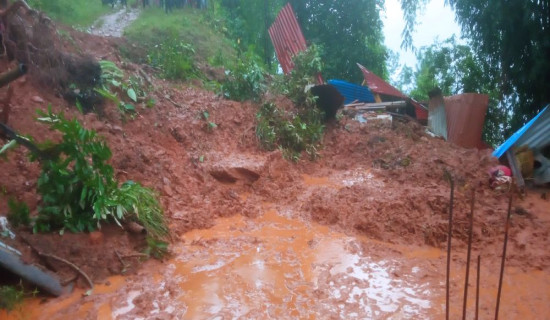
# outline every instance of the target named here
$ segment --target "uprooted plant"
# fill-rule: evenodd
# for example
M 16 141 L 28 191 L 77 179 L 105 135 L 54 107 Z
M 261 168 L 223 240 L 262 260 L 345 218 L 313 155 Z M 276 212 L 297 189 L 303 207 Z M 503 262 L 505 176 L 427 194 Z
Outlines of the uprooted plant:
M 95 88 L 95 91 L 105 98 L 112 101 L 118 106 L 119 110 L 122 114 L 128 113 L 133 115 L 136 111 L 135 104 L 141 101 L 145 101 L 147 98 L 147 93 L 144 89 L 144 83 L 140 77 L 132 76 L 126 78 L 124 73 L 121 69 L 117 67 L 115 63 L 107 60 L 103 60 L 98 63 L 101 67 L 101 84 L 99 88 Z M 149 106 L 150 98 L 145 105 Z
M 167 239 L 168 233 L 162 209 L 154 191 L 130 180 L 120 185 L 113 175 L 113 169 L 107 162 L 111 157 L 111 152 L 104 139 L 97 135 L 95 131 L 84 129 L 76 119 L 66 119 L 62 113 L 56 114 L 49 108 L 47 113 L 40 111 L 38 121 L 45 123 L 62 134 L 61 142 L 56 144 L 50 143 L 43 143 L 40 147 L 48 151 L 49 157 L 40 159 L 33 153 L 31 160 L 40 160 L 42 170 L 37 184 L 42 200 L 38 216 L 34 222 L 33 230 L 40 233 L 59 229 L 61 234 L 66 230 L 75 232 L 92 231 L 100 227 L 101 222 L 114 222 L 120 225 L 122 221 L 136 221 L 144 226 L 150 236 L 159 240 Z
M 295 103 L 295 110 L 289 111 L 279 108 L 272 102 L 263 103 L 257 115 L 257 121 L 256 134 L 262 147 L 268 150 L 280 148 L 286 158 L 295 161 L 299 159 L 304 150 L 312 160 L 317 158 L 321 140 L 323 136 L 324 126 L 324 112 L 316 107 L 316 98 L 311 94 L 309 87 L 315 83 L 315 76 L 321 71 L 321 61 L 319 57 L 318 47 L 312 46 L 307 50 L 294 58 L 295 67 L 289 76 L 285 76 L 274 84 L 274 90 L 285 95 Z

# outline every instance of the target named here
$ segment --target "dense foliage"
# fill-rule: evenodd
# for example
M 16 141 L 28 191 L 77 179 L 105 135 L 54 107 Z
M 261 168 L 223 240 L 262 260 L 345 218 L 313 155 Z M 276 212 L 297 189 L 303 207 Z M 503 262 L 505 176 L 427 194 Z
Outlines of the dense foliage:
M 449 4 L 453 7 L 464 34 L 469 39 L 476 54 L 486 62 L 489 69 L 483 70 L 491 75 L 502 94 L 499 100 L 501 106 L 509 111 L 513 111 L 510 130 L 515 130 L 537 113 L 550 101 L 550 34 L 550 1 L 546 0 L 538 1 L 513 1 L 509 2 L 485 0 L 450 0 Z M 409 35 L 414 26 L 416 13 L 427 0 L 400 0 L 404 9 L 407 25 L 404 33 Z M 406 38 L 406 43 L 410 44 L 410 38 Z
M 411 97 L 419 101 L 427 101 L 429 92 L 438 87 L 445 96 L 469 92 L 488 94 L 490 99 L 483 137 L 485 141 L 493 145 L 497 145 L 502 142 L 505 128 L 502 124 L 506 123 L 507 117 L 506 113 L 499 102 L 501 95 L 495 78 L 491 76 L 490 67 L 485 60 L 479 58 L 468 45 L 458 44 L 454 37 L 441 42 L 437 42 L 433 45 L 421 48 L 416 55 L 419 61 L 416 72 L 406 70 L 402 74 L 401 84 L 409 81 L 414 83 L 414 88 L 410 93 Z
M 52 157 L 48 159 L 40 158 L 42 169 L 37 185 L 38 191 L 43 200 L 34 227 L 34 231 L 50 231 L 54 229 L 69 230 L 74 232 L 93 231 L 99 226 L 101 221 L 113 221 L 119 224 L 122 220 L 135 219 L 144 225 L 150 235 L 154 237 L 165 238 L 168 232 L 162 210 L 153 191 L 131 181 L 119 186 L 113 175 L 113 169 L 107 162 L 111 157 L 111 152 L 105 141 L 93 131 L 84 129 L 76 119 L 66 119 L 63 114 L 53 114 L 50 108 L 47 113 L 40 112 L 39 122 L 48 123 L 50 128 L 59 131 L 62 135 L 61 143 L 49 144 L 48 149 Z
M 281 77 L 274 85 L 272 89 L 288 97 L 295 105 L 295 109 L 291 111 L 280 108 L 271 102 L 264 103 L 257 114 L 257 121 L 256 134 L 262 147 L 268 150 L 281 149 L 285 158 L 295 161 L 299 160 L 302 152 L 306 152 L 312 160 L 317 158 L 321 140 L 323 136 L 324 126 L 324 112 L 317 108 L 315 98 L 308 89 L 315 83 L 315 76 L 320 72 L 322 67 L 317 46 L 312 46 L 294 58 L 295 67 L 290 75 Z
M 186 80 L 197 76 L 197 71 L 194 62 L 195 51 L 192 45 L 179 40 L 176 34 L 159 39 L 159 43 L 151 49 L 148 55 L 148 63 L 162 70 L 161 76 L 167 79 L 180 80 Z
M 73 25 L 83 27 L 89 26 L 99 18 L 103 14 L 109 11 L 111 7 L 109 6 L 103 6 L 101 1 L 79 0 L 27 0 L 26 2 L 33 8 L 37 9 L 44 12 L 53 19 L 54 19 L 68 25 Z
M 239 101 L 251 100 L 258 100 L 261 96 L 265 89 L 265 82 L 264 71 L 258 62 L 256 61 L 254 52 L 249 51 L 244 53 L 239 54 L 237 60 L 232 68 L 226 71 L 226 79 L 222 86 L 223 93 L 226 98 Z
M 388 76 L 385 65 L 386 50 L 383 44 L 382 23 L 380 18 L 381 2 L 374 0 L 344 0 L 340 1 L 318 0 L 290 0 L 308 44 L 316 44 L 322 48 L 321 57 L 326 64 L 323 76 L 328 79 L 335 78 L 345 79 L 349 81 L 361 82 L 362 77 L 355 63 L 360 63 L 384 78 Z M 241 39 L 244 47 L 252 46 L 258 54 L 263 55 L 269 62 L 273 57 L 273 49 L 267 31 L 279 11 L 288 1 L 277 1 L 221 0 L 221 5 L 227 12 L 227 24 L 231 35 L 236 38 Z

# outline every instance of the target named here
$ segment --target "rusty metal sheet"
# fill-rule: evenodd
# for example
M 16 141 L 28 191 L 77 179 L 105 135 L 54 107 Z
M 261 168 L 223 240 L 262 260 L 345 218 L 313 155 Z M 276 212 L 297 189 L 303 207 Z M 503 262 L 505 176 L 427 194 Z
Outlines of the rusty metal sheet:
M 301 52 L 306 50 L 307 48 L 306 42 L 291 5 L 289 3 L 284 6 L 269 29 L 269 34 L 275 49 L 279 63 L 280 63 L 284 73 L 287 74 L 293 69 L 294 65 L 292 58 Z
M 448 141 L 466 148 L 478 148 L 482 143 L 482 133 L 489 102 L 489 96 L 484 94 L 466 93 L 444 98 L 448 137 Z

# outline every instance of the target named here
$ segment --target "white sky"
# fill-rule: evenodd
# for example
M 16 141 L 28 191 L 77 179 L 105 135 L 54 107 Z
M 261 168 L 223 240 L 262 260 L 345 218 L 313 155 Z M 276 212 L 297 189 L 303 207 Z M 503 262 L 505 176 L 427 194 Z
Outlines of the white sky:
M 459 40 L 461 36 L 460 26 L 455 20 L 455 16 L 453 10 L 449 7 L 444 5 L 444 0 L 431 0 L 424 9 L 420 11 L 417 17 L 418 24 L 413 35 L 413 45 L 417 48 L 424 46 L 433 44 L 436 39 L 443 40 L 448 38 L 455 34 Z M 402 40 L 401 35 L 404 25 L 403 15 L 399 0 L 385 0 L 386 13 L 383 16 L 385 43 L 388 48 L 400 54 L 400 64 L 415 68 L 416 66 L 416 58 L 412 50 L 405 50 L 400 48 Z

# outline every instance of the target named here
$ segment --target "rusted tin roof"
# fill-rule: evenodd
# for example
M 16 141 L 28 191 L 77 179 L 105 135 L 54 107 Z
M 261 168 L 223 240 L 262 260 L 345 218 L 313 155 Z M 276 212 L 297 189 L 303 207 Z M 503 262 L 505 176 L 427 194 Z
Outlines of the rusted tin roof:
M 288 4 L 284 6 L 269 29 L 269 34 L 273 44 L 280 64 L 285 74 L 288 74 L 293 69 L 294 65 L 292 58 L 300 52 L 305 51 L 307 48 L 306 42 L 301 29 L 298 23 L 294 12 L 289 2 Z
M 465 93 L 444 98 L 448 136 L 448 141 L 466 148 L 479 148 L 483 145 L 482 138 L 482 133 L 488 106 L 489 99 L 488 95 L 471 93 Z
M 402 99 L 408 100 L 415 108 L 416 118 L 420 120 L 428 120 L 428 113 L 427 108 L 413 99 L 408 97 L 397 89 L 360 64 L 356 63 L 362 72 L 367 86 L 368 86 L 373 93 L 383 95 L 390 96 Z

